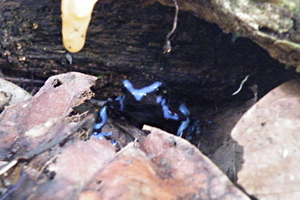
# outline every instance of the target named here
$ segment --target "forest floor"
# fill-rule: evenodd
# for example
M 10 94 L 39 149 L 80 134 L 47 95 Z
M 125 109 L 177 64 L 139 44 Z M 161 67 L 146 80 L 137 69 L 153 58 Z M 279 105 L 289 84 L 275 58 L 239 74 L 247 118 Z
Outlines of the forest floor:
M 86 69 L 83 62 L 76 63 L 76 58 L 81 59 L 82 54 L 72 54 L 74 64 L 64 62 L 61 67 L 69 66 L 62 70 L 58 68 L 53 69 L 50 74 L 35 73 L 43 69 L 30 68 L 27 75 L 24 71 L 18 73 L 7 67 L 0 68 L 2 71 L 1 78 L 14 82 L 33 95 L 42 87 L 44 81 L 52 75 L 70 71 L 76 71 L 99 77 L 92 89 L 95 100 L 103 101 L 122 94 L 122 83 L 124 79 L 137 80 L 145 86 L 151 84 L 151 81 L 162 81 L 167 85 L 170 98 L 173 102 L 184 102 L 190 110 L 192 116 L 202 122 L 202 134 L 190 142 L 215 163 L 232 181 L 236 181 L 236 174 L 239 169 L 233 169 L 236 147 L 237 143 L 230 135 L 233 128 L 247 110 L 273 89 L 285 82 L 295 79 L 299 76 L 293 68 L 287 68 L 282 64 L 270 57 L 267 52 L 249 39 L 237 37 L 231 34 L 225 34 L 216 25 L 207 23 L 187 12 L 180 12 L 178 26 L 174 34 L 171 38 L 173 49 L 171 53 L 167 55 L 162 53 L 162 48 L 167 31 L 165 27 L 171 27 L 174 9 L 155 4 L 138 9 L 125 7 L 120 8 L 116 16 L 101 26 L 108 27 L 108 31 L 103 30 L 104 39 L 109 37 L 112 30 L 117 31 L 113 35 L 117 43 L 111 46 L 121 49 L 117 55 L 114 50 L 112 56 L 108 53 L 99 56 L 105 70 L 101 70 L 99 66 Z M 131 33 L 129 27 L 144 21 L 144 26 L 138 36 Z M 116 9 L 112 3 L 101 7 L 102 12 Z M 92 42 L 88 40 L 84 51 L 90 48 L 96 48 Z M 135 46 L 128 46 L 128 38 L 134 38 Z M 231 95 L 240 88 L 241 82 L 248 77 L 240 91 L 235 95 Z M 48 61 L 42 60 L 39 66 L 43 66 Z M 102 16 L 96 15 L 96 17 L 109 18 L 108 14 Z M 158 17 L 146 18 L 152 14 Z M 144 49 L 143 51 L 137 51 L 133 48 Z M 92 22 L 91 27 L 96 25 Z

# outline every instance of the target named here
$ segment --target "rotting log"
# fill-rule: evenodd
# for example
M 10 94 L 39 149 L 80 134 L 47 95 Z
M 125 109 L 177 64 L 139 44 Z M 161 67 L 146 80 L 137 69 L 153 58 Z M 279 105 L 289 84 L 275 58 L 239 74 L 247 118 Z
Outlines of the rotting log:
M 130 0 L 123 1 L 111 0 L 97 2 L 88 31 L 86 44 L 81 52 L 74 54 L 68 53 L 62 45 L 61 32 L 60 2 L 51 0 L 2 0 L 0 4 L 0 38 L 0 64 L 3 75 L 37 79 L 45 79 L 51 75 L 71 71 L 79 71 L 101 77 L 99 85 L 99 97 L 104 98 L 115 95 L 115 88 L 120 88 L 121 83 L 124 78 L 144 79 L 149 82 L 154 79 L 164 81 L 179 93 L 178 97 L 197 103 L 202 99 L 217 100 L 231 98 L 231 93 L 235 91 L 241 80 L 249 73 L 255 84 L 260 84 L 260 77 L 264 77 L 264 81 L 271 79 L 267 88 L 258 90 L 263 93 L 282 82 L 285 78 L 277 78 L 272 85 L 273 78 L 264 74 L 269 68 L 273 69 L 271 73 L 278 74 L 286 73 L 281 65 L 276 61 L 270 58 L 267 52 L 257 46 L 249 40 L 240 38 L 235 42 L 231 42 L 233 35 L 225 34 L 215 25 L 209 24 L 187 12 L 181 10 L 192 8 L 200 16 L 210 21 L 218 17 L 225 20 L 226 16 L 221 17 L 208 9 L 216 9 L 213 3 L 204 3 L 208 1 L 189 1 L 185 3 L 179 0 L 180 8 L 178 26 L 171 39 L 173 47 L 171 54 L 165 56 L 162 49 L 167 33 L 171 30 L 174 16 L 174 8 L 148 1 Z M 242 36 L 246 36 L 247 31 L 240 31 Z M 220 24 L 227 32 L 231 29 Z

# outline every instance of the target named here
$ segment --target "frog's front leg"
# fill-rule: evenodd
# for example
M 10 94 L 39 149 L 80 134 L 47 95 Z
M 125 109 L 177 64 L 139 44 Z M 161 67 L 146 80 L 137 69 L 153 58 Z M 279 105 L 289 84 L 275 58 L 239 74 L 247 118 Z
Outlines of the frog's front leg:
M 99 118 L 100 116 L 101 120 L 99 123 L 95 123 L 93 129 L 94 130 L 91 136 L 94 137 L 95 137 L 101 140 L 105 139 L 105 137 L 108 137 L 112 135 L 112 132 L 110 132 L 106 133 L 102 131 L 103 126 L 107 123 L 108 118 L 107 113 L 107 106 L 103 106 L 105 107 L 102 107 L 99 113 Z

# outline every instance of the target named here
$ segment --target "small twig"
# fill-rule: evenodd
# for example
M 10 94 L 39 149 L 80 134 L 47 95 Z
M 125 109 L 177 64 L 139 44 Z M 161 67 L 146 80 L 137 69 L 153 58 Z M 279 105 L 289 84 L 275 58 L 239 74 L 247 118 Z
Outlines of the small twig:
M 13 167 L 18 163 L 19 159 L 20 158 L 17 158 L 9 162 L 0 168 L 0 175 L 2 175 L 7 172 L 7 171 Z
M 22 83 L 31 83 L 44 84 L 45 82 L 46 81 L 40 80 L 29 79 L 23 78 L 10 77 L 6 76 L 1 76 L 0 78 L 2 78 L 8 81 Z
M 233 96 L 239 93 L 241 90 L 244 84 L 247 80 L 249 76 L 248 74 L 242 81 L 238 89 L 238 90 L 233 93 L 232 92 L 232 96 Z
M 175 7 L 175 14 L 173 24 L 172 30 L 167 34 L 166 38 L 166 42 L 164 46 L 163 45 L 164 54 L 170 53 L 172 49 L 171 43 L 170 40 L 171 35 L 173 34 L 176 29 L 177 25 L 178 17 L 179 7 L 177 1 L 178 0 L 173 0 Z

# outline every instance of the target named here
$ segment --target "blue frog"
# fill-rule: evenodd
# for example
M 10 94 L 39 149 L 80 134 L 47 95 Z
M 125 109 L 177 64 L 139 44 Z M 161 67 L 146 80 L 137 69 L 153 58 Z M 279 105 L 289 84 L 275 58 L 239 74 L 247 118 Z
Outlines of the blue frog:
M 128 80 L 123 80 L 124 94 L 112 100 L 106 102 L 99 112 L 99 120 L 95 123 L 92 135 L 98 137 L 99 139 L 103 139 L 112 135 L 113 133 L 106 133 L 101 130 L 107 121 L 108 117 L 108 109 L 130 120 L 136 126 L 140 128 L 142 125 L 146 124 L 154 126 L 175 134 L 180 137 L 184 137 L 190 141 L 192 138 L 192 134 L 199 134 L 201 131 L 201 123 L 197 120 L 191 119 L 189 110 L 184 103 L 180 103 L 179 106 L 170 105 L 171 103 L 168 97 L 168 92 L 166 86 L 161 82 L 157 81 L 145 87 L 139 88 L 134 87 L 132 83 Z

